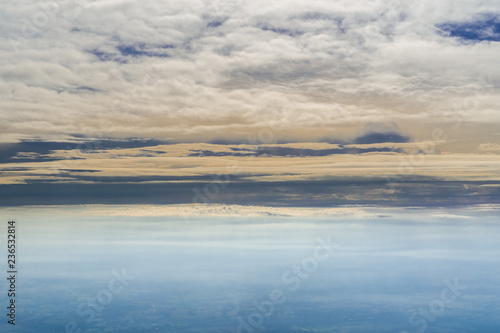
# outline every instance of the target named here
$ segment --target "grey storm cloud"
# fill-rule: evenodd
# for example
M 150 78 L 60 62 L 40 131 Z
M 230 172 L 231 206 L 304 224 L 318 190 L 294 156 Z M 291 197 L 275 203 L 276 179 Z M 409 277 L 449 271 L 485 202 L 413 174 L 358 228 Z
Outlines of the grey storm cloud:
M 213 182 L 177 182 L 173 179 L 169 182 L 143 183 L 144 179 L 140 178 L 135 182 L 130 178 L 120 182 L 118 178 L 113 182 L 106 181 L 89 184 L 79 184 L 61 183 L 49 181 L 24 184 L 2 185 L 0 189 L 0 206 L 61 204 L 172 204 L 195 203 L 239 204 L 250 205 L 316 207 L 330 207 L 339 205 L 354 204 L 389 206 L 453 207 L 459 205 L 490 204 L 499 203 L 496 199 L 500 194 L 500 181 L 450 181 L 434 177 L 412 176 L 389 184 L 386 178 L 347 177 L 316 180 L 273 182 L 262 182 L 248 181 L 244 179 L 235 181 L 213 196 L 202 190 L 210 186 L 218 186 Z M 192 190 L 198 188 L 198 193 Z
M 399 127 L 394 121 L 389 123 L 370 123 L 365 126 L 365 134 L 357 137 L 354 141 L 354 143 L 359 144 L 390 143 L 406 143 L 410 141 L 410 138 L 401 134 Z
M 115 140 L 98 140 L 86 141 L 60 142 L 32 141 L 23 141 L 16 143 L 0 144 L 0 163 L 13 163 L 30 162 L 53 161 L 63 158 L 50 156 L 51 153 L 57 150 L 69 150 L 76 149 L 85 153 L 97 150 L 122 149 L 126 148 L 153 147 L 166 143 L 158 140 L 147 140 L 130 138 L 126 140 L 119 141 Z M 150 153 L 146 150 L 142 150 L 145 154 Z
M 371 148 L 349 147 L 345 147 L 326 149 L 306 149 L 285 147 L 273 146 L 259 147 L 255 149 L 247 149 L 231 148 L 234 152 L 216 152 L 208 150 L 195 150 L 188 156 L 233 156 L 237 157 L 252 156 L 298 157 L 325 156 L 340 154 L 358 154 L 379 152 L 380 153 L 388 153 L 392 152 L 397 153 L 404 153 L 404 150 L 400 148 Z M 382 141 L 385 142 L 398 142 L 396 141 Z

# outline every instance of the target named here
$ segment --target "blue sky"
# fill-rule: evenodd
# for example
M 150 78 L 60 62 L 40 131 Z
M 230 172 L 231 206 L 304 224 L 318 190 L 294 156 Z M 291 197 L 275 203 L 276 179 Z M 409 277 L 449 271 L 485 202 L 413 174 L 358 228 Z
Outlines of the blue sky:
M 500 42 L 500 20 L 498 16 L 490 14 L 486 14 L 464 22 L 448 22 L 440 25 L 440 28 L 449 33 L 450 37 L 457 37 L 463 40 L 475 42 L 487 41 Z

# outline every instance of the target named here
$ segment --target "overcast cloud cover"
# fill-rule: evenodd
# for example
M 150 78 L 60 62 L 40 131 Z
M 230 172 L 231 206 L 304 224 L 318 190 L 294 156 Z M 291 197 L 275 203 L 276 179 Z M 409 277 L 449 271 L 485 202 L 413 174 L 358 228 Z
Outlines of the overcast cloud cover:
M 418 140 L 430 138 L 432 128 L 443 126 L 454 140 L 470 140 L 471 134 L 481 135 L 481 142 L 474 142 L 470 149 L 475 152 L 479 144 L 498 143 L 499 106 L 497 57 L 499 53 L 498 3 L 494 1 L 308 1 L 100 1 L 33 1 L 3 2 L 1 6 L 0 42 L 0 75 L 1 141 L 37 138 L 67 138 L 70 133 L 92 137 L 142 137 L 188 142 L 207 141 L 224 138 L 244 140 L 263 128 L 271 128 L 275 136 L 284 140 L 349 139 L 361 134 L 366 123 L 397 123 L 404 133 Z
M 343 202 L 392 199 L 411 204 L 417 187 L 431 201 L 448 196 L 444 202 L 457 204 L 455 196 L 466 196 L 469 203 L 496 203 L 498 189 L 500 141 L 500 72 L 497 62 L 500 46 L 500 10 L 496 1 L 268 1 L 33 1 L 3 2 L 0 6 L 0 154 L 1 196 L 21 205 L 30 190 L 40 194 L 29 203 L 46 203 L 43 193 L 52 193 L 56 204 L 78 188 L 85 203 L 86 194 L 109 188 L 113 203 L 163 202 L 194 203 L 192 187 L 216 182 L 213 177 L 226 177 L 238 185 L 210 202 L 242 204 L 254 196 L 254 204 L 268 202 L 295 204 L 298 196 L 307 194 L 312 205 L 315 199 L 326 205 L 331 195 Z M 261 198 L 260 189 L 279 185 L 283 181 L 283 190 Z M 151 195 L 123 198 L 138 187 Z M 346 187 L 334 185 L 343 177 L 353 180 Z M 326 195 L 313 197 L 324 180 Z M 169 192 L 164 199 L 155 194 L 158 186 L 158 193 Z M 449 184 L 434 188 L 432 183 Z M 251 186 L 269 182 L 261 188 Z

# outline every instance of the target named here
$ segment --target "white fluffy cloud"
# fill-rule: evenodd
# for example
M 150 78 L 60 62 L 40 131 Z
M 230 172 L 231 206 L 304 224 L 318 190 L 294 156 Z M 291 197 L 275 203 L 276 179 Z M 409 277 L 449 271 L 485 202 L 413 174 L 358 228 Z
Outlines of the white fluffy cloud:
M 500 45 L 496 42 L 463 42 L 439 30 L 442 23 L 472 21 L 484 13 L 499 14 L 494 1 L 425 1 L 415 5 L 405 1 L 264 1 L 64 1 L 43 3 L 27 1 L 1 5 L 3 16 L 0 25 L 0 60 L 4 64 L 0 70 L 0 126 L 3 140 L 14 135 L 43 136 L 77 133 L 91 136 L 96 132 L 109 137 L 151 137 L 183 141 L 209 140 L 223 137 L 236 138 L 248 137 L 248 133 L 271 127 L 277 137 L 305 140 L 348 136 L 369 122 L 395 122 L 417 140 L 427 139 L 429 123 L 454 125 L 458 122 L 489 123 L 500 122 L 496 63 Z

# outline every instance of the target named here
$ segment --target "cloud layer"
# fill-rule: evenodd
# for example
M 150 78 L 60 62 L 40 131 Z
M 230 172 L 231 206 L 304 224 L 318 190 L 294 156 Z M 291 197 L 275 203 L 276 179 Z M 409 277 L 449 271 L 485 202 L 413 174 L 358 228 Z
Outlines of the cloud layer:
M 498 68 L 500 12 L 496 1 L 313 1 L 207 1 L 203 0 L 134 2 L 129 0 L 25 2 L 0 4 L 0 136 L 1 204 L 65 203 L 193 203 L 194 191 L 220 184 L 217 177 L 231 177 L 231 183 L 210 203 L 324 206 L 362 203 L 407 205 L 417 202 L 426 205 L 494 203 L 498 195 L 500 77 Z
M 396 123 L 410 136 L 422 141 L 431 135 L 429 129 L 443 127 L 461 140 L 469 140 L 470 135 L 463 130 L 464 124 L 472 123 L 472 133 L 488 137 L 474 145 L 491 142 L 499 138 L 481 128 L 483 123 L 499 123 L 498 73 L 496 63 L 499 46 L 496 41 L 498 10 L 494 1 L 430 2 L 408 3 L 404 1 L 356 1 L 349 3 L 337 1 L 255 1 L 150 1 L 141 4 L 129 1 L 19 2 L 16 6 L 2 5 L 0 57 L 4 65 L 0 71 L 1 140 L 10 142 L 28 138 L 51 138 L 74 134 L 120 138 L 138 137 L 190 142 L 220 139 L 246 140 L 270 132 L 276 139 L 301 141 L 342 140 L 359 135 L 367 123 Z

